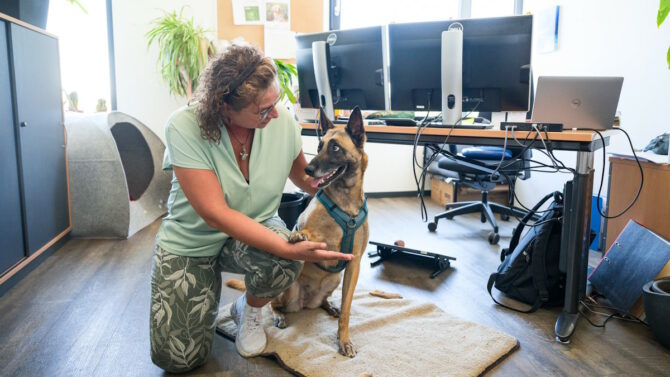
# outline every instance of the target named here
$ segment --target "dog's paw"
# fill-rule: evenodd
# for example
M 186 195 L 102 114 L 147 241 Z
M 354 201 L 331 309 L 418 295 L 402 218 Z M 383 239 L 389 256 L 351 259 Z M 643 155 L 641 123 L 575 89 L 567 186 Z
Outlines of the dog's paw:
M 289 237 L 288 242 L 293 243 L 291 244 L 300 242 L 308 240 L 307 239 L 307 237 L 303 234 L 302 233 L 297 231 L 293 231 Z
M 274 326 L 278 328 L 283 329 L 287 327 L 287 321 L 285 316 L 283 315 L 275 315 L 274 320 Z
M 343 355 L 352 358 L 356 356 L 356 351 L 354 345 L 350 341 L 346 342 L 339 341 L 339 352 Z
M 334 306 L 330 305 L 323 305 L 322 308 L 331 316 L 337 318 L 339 318 L 341 313 L 340 309 Z

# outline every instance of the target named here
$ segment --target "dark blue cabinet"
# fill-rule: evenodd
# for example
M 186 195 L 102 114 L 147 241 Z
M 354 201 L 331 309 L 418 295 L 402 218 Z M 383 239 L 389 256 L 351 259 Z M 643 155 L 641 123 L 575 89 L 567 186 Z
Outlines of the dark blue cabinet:
M 23 232 L 19 183 L 18 156 L 15 142 L 16 138 L 14 124 L 9 64 L 9 56 L 7 46 L 7 38 L 6 23 L 0 20 L 0 161 L 1 165 L 0 170 L 0 275 L 19 262 L 24 256 Z
M 65 235 L 71 227 L 70 222 L 65 139 L 62 107 L 58 39 L 31 26 L 0 17 L 0 286 L 20 269 L 31 263 L 51 245 Z
M 68 227 L 69 219 L 66 172 L 65 145 L 62 107 L 58 43 L 57 39 L 16 24 L 10 24 L 12 55 L 15 81 L 16 112 L 19 125 L 20 155 L 24 200 L 27 249 L 30 255 L 34 253 Z

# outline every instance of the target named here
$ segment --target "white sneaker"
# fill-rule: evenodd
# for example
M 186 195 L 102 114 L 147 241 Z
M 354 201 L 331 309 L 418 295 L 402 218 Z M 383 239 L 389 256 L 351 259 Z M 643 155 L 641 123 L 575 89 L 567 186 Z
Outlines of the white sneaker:
M 230 312 L 232 318 L 236 324 L 238 330 L 235 343 L 239 354 L 244 357 L 252 357 L 261 354 L 267 343 L 267 338 L 262 323 L 262 308 L 257 308 L 249 306 L 246 302 L 245 293 L 231 306 Z

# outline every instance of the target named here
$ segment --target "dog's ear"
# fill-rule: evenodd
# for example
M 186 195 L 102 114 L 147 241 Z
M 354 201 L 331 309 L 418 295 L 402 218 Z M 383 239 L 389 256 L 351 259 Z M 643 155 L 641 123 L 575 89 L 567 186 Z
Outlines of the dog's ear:
M 354 143 L 358 148 L 362 147 L 365 141 L 365 134 L 364 123 L 361 111 L 357 105 L 352 111 L 347 124 L 346 130 L 347 132 L 354 142 Z
M 324 108 L 320 106 L 320 117 L 319 122 L 321 131 L 321 135 L 325 135 L 329 129 L 333 128 L 334 126 L 330 119 L 326 116 L 326 112 Z

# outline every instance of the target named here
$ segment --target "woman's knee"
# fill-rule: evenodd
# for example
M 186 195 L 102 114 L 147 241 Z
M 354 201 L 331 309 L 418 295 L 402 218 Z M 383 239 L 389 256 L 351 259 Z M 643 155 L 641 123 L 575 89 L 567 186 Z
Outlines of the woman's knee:
M 290 287 L 297 279 L 303 267 L 303 262 L 301 261 L 277 258 L 270 263 L 252 273 L 246 273 L 245 282 L 248 290 L 253 296 L 266 298 L 275 297 Z

